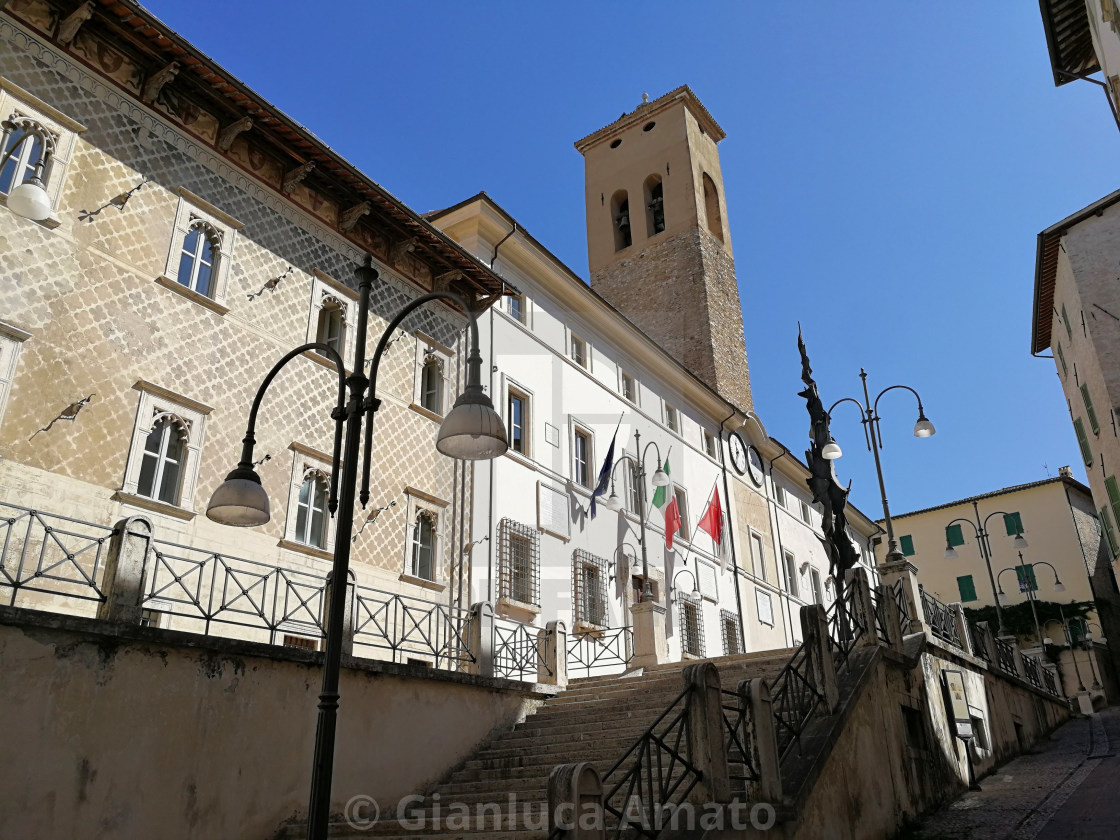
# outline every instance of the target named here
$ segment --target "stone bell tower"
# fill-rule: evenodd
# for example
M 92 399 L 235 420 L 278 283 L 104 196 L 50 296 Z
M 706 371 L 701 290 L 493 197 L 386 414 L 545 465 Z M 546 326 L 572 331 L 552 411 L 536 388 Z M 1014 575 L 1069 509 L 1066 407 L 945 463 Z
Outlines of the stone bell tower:
M 692 91 L 685 85 L 655 100 L 644 100 L 636 109 L 574 144 L 585 159 L 585 202 L 591 287 L 696 375 L 741 409 L 752 408 L 741 308 L 734 267 L 717 145 L 726 135 Z

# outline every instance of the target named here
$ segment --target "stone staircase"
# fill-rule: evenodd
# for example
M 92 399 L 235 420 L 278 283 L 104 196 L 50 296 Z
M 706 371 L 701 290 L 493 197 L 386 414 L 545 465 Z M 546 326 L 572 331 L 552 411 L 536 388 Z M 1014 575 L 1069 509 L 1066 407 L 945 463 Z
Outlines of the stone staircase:
M 684 690 L 682 669 L 696 660 L 652 666 L 639 676 L 618 675 L 571 680 L 566 691 L 542 704 L 536 713 L 482 747 L 432 789 L 424 801 L 413 807 L 403 825 L 396 819 L 395 804 L 381 803 L 384 812 L 376 825 L 359 829 L 340 823 L 331 824 L 330 838 L 378 837 L 384 840 L 416 840 L 421 837 L 448 838 L 546 840 L 548 785 L 551 768 L 562 763 L 590 762 L 602 776 Z M 734 690 L 741 680 L 757 677 L 772 681 L 795 651 L 779 650 L 710 659 L 718 668 L 723 690 Z M 276 840 L 293 840 L 304 835 L 293 825 Z M 470 809 L 469 819 L 463 816 L 463 805 Z

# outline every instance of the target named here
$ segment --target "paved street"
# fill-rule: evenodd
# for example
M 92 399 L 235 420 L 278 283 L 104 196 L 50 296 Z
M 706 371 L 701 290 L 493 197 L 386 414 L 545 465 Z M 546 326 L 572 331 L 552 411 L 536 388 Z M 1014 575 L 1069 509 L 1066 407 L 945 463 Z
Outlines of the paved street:
M 1013 760 L 982 781 L 982 792 L 970 792 L 924 821 L 915 835 L 923 840 L 946 840 L 953 837 L 977 840 L 1111 840 L 1117 836 L 1116 824 L 1120 818 L 1120 801 L 1115 794 L 1120 788 L 1120 759 L 1114 755 L 1112 747 L 1120 748 L 1120 708 L 1108 709 L 1092 720 L 1076 719 L 1065 725 L 1035 752 Z

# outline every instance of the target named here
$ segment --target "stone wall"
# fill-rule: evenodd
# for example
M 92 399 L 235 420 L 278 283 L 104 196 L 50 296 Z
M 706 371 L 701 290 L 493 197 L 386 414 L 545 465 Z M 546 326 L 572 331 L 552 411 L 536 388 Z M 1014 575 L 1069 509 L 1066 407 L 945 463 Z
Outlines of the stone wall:
M 51 840 L 97 838 L 261 838 L 271 836 L 283 824 L 306 816 L 321 667 L 318 655 L 307 652 L 0 607 L 0 661 L 6 689 L 0 693 L 4 761 L 0 763 L 0 821 L 5 836 Z M 494 732 L 510 726 L 548 694 L 508 681 L 360 660 L 348 660 L 343 668 L 332 809 L 341 812 L 352 796 L 373 796 L 385 811 L 392 811 L 400 798 L 423 790 Z

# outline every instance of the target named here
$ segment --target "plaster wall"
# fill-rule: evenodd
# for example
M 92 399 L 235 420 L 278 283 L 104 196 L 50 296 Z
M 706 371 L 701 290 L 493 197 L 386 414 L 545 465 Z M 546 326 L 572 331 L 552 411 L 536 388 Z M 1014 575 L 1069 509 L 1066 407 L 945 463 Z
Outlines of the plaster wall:
M 0 607 L 0 667 L 11 690 L 0 692 L 0 715 L 6 723 L 0 772 L 0 821 L 6 836 L 66 840 L 107 837 L 213 838 L 270 836 L 283 822 L 306 816 L 321 661 L 310 653 L 17 610 Z M 361 794 L 376 798 L 384 812 L 392 812 L 401 796 L 419 793 L 495 731 L 512 725 L 546 695 L 509 687 L 507 682 L 350 659 L 343 668 L 332 808 L 340 812 L 351 797 Z

